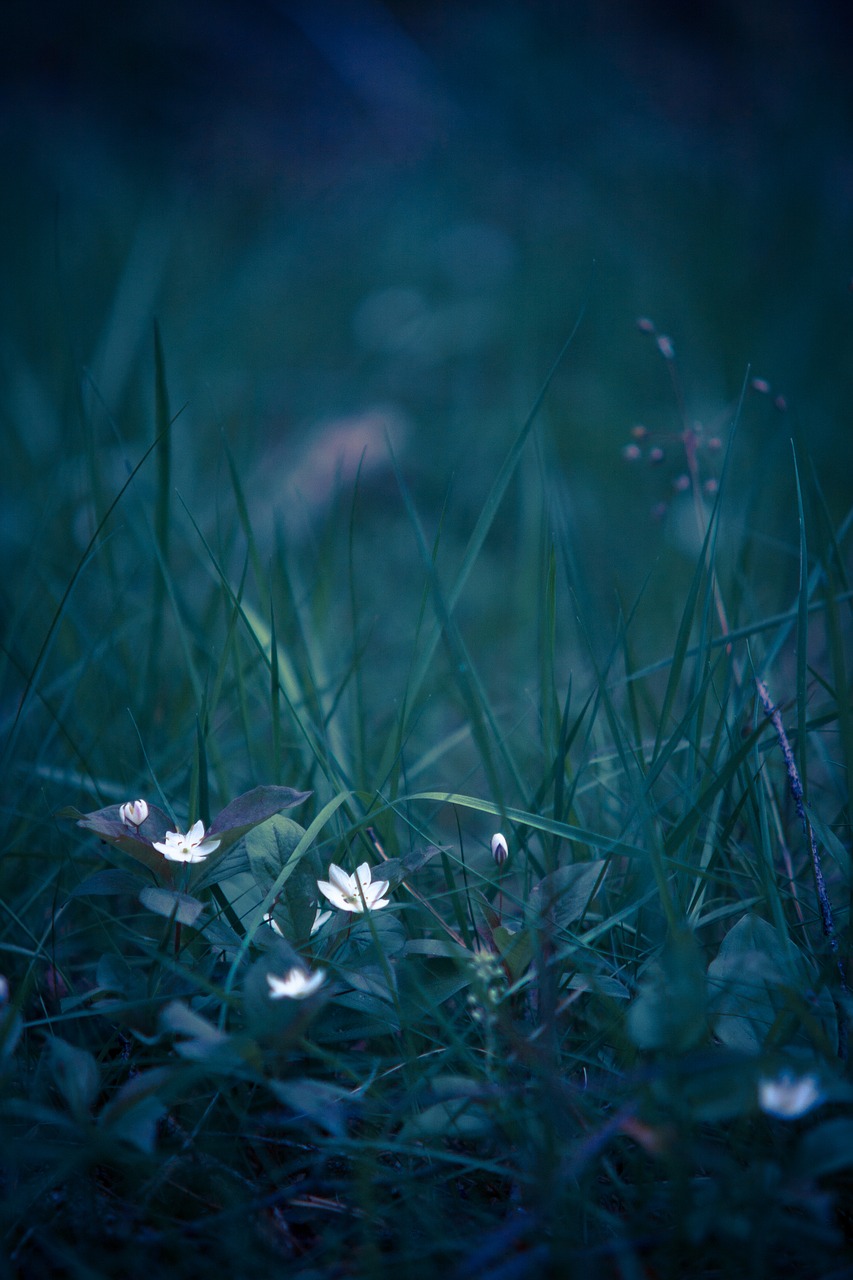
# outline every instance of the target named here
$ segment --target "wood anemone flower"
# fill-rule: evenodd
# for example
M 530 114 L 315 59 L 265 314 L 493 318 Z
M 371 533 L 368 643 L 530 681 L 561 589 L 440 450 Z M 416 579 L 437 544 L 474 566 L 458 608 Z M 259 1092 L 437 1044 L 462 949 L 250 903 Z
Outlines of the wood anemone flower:
M 326 975 L 324 970 L 318 969 L 311 973 L 298 966 L 294 966 L 281 977 L 267 973 L 267 980 L 269 987 L 269 998 L 274 999 L 286 998 L 299 1000 L 304 999 L 315 993 L 324 982 Z
M 766 1113 L 784 1119 L 794 1119 L 804 1115 L 822 1100 L 823 1095 L 817 1078 L 812 1074 L 807 1074 L 798 1078 L 789 1072 L 783 1072 L 775 1078 L 760 1078 L 758 1085 L 758 1099 L 760 1109 Z
M 153 846 L 169 861 L 192 863 L 201 862 L 217 849 L 221 843 L 219 839 L 205 839 L 203 823 L 199 819 L 186 834 L 175 831 L 166 832 L 163 842 L 153 842 Z
M 389 905 L 389 900 L 384 896 L 389 888 L 389 880 L 371 880 L 371 866 L 365 862 L 357 868 L 355 875 L 350 875 L 334 863 L 329 866 L 329 881 L 318 881 L 318 890 L 337 908 L 347 912 L 362 913 L 368 910 L 378 910 Z

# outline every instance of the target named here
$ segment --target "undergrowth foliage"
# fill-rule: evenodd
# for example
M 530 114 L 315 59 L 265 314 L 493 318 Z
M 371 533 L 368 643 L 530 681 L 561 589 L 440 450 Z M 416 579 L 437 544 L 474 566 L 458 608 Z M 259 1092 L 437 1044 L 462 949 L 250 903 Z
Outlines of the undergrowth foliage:
M 146 454 L 117 494 L 94 499 L 92 535 L 72 573 L 52 586 L 53 612 L 35 645 L 33 620 L 18 615 L 5 639 L 2 1081 L 1 1221 L 12 1275 L 82 1274 L 88 1265 L 139 1276 L 155 1265 L 194 1275 L 207 1262 L 235 1276 L 282 1259 L 294 1274 L 502 1276 L 835 1275 L 852 1242 L 853 1098 L 849 1077 L 850 797 L 853 757 L 845 523 L 833 528 L 814 479 L 790 514 L 800 586 L 761 615 L 768 586 L 751 582 L 749 542 L 720 554 L 734 440 L 712 487 L 688 466 L 687 500 L 699 549 L 666 659 L 641 665 L 642 600 L 605 635 L 541 475 L 543 538 L 537 561 L 536 715 L 522 718 L 507 689 L 497 693 L 460 607 L 516 473 L 546 387 L 511 447 L 452 570 L 398 472 L 398 493 L 424 585 L 404 668 L 378 671 L 394 695 L 372 707 L 378 637 L 362 616 L 359 592 L 394 609 L 380 563 L 366 588 L 358 575 L 357 511 L 308 560 L 283 542 L 260 548 L 236 466 L 226 457 L 235 523 L 177 507 L 170 486 L 171 415 L 160 338 L 155 342 L 158 485 L 144 490 Z

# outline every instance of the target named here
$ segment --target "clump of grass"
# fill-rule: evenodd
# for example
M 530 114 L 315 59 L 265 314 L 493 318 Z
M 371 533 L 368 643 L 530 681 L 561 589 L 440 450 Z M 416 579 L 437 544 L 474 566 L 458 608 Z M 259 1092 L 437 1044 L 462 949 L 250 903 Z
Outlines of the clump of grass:
M 157 485 L 152 496 L 136 488 L 147 454 L 97 514 L 95 531 L 65 582 L 57 569 L 43 639 L 23 612 L 5 636 L 5 792 L 2 1053 L 2 1227 L 12 1267 L 22 1274 L 85 1274 L 88 1267 L 197 1274 L 200 1259 L 236 1276 L 277 1261 L 304 1275 L 450 1274 L 460 1276 L 837 1275 L 853 1239 L 849 1209 L 853 1120 L 848 1058 L 851 720 L 844 526 L 833 530 L 814 482 L 810 531 L 803 495 L 790 532 L 800 563 L 799 588 L 769 616 L 753 616 L 748 544 L 720 555 L 728 478 L 693 498 L 701 549 L 664 659 L 638 668 L 632 653 L 644 626 L 643 599 L 606 634 L 584 594 L 582 559 L 548 509 L 545 477 L 523 546 L 489 583 L 492 594 L 523 571 L 538 607 L 532 637 L 505 611 L 502 641 L 525 658 L 532 713 L 485 669 L 465 600 L 517 472 L 542 396 L 512 443 L 454 568 L 398 469 L 398 491 L 423 589 L 414 616 L 401 624 L 382 561 L 360 564 L 358 503 L 307 556 L 281 538 L 261 549 L 237 467 L 227 458 L 233 521 L 176 505 L 170 487 L 171 419 L 164 352 L 156 343 Z M 375 670 L 386 617 L 410 642 L 406 666 Z M 380 623 L 365 621 L 363 598 L 388 601 Z M 365 691 L 391 684 L 376 706 Z M 792 761 L 800 786 L 791 808 Z

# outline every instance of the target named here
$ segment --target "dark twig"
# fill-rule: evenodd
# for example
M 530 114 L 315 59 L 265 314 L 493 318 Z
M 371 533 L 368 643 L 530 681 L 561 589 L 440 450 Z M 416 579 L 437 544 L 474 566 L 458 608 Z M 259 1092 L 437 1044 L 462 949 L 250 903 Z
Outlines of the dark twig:
M 759 698 L 766 713 L 774 726 L 784 758 L 791 793 L 810 848 L 823 930 L 834 956 L 838 970 L 842 997 L 848 996 L 848 988 L 831 906 L 822 867 L 821 857 L 813 830 L 806 814 L 802 784 L 791 747 L 778 709 L 773 703 L 765 683 L 756 677 L 755 683 Z M 843 1003 L 835 1001 L 838 1020 L 838 1052 L 841 1059 L 847 1061 L 847 1018 Z

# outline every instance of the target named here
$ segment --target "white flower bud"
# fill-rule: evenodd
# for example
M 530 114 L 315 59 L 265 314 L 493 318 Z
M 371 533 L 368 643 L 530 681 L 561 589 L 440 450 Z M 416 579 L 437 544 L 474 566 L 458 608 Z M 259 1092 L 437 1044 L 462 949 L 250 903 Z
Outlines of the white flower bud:
M 491 837 L 491 849 L 492 855 L 498 867 L 502 867 L 508 858 L 508 847 L 506 839 L 502 833 L 498 832 Z
M 123 803 L 120 807 L 120 817 L 125 825 L 139 827 L 145 822 L 149 815 L 149 807 L 147 803 L 144 799 L 139 799 L 132 802 Z

